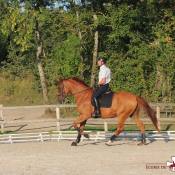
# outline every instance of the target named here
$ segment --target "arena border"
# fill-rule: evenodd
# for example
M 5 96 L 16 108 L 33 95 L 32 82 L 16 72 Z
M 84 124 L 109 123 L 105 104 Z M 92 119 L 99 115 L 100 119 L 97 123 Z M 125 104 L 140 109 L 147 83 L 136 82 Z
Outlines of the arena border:
M 51 132 L 43 132 L 29 133 L 9 134 L 4 134 L 0 135 L 0 144 L 11 144 L 15 143 L 34 142 L 39 142 L 54 141 L 71 140 L 75 140 L 77 136 L 77 132 L 75 131 L 53 131 Z M 146 132 L 146 139 L 150 141 L 160 140 L 169 141 L 175 140 L 175 131 L 163 131 L 159 133 L 156 131 L 152 131 L 150 132 Z M 106 141 L 111 137 L 112 133 L 113 132 L 98 131 L 94 132 L 90 131 L 84 131 L 90 135 L 90 138 L 88 139 L 83 136 L 82 137 L 82 142 L 86 140 L 87 141 Z M 115 140 L 133 140 L 135 141 L 140 140 L 140 133 L 138 132 L 124 132 L 120 134 L 120 136 Z

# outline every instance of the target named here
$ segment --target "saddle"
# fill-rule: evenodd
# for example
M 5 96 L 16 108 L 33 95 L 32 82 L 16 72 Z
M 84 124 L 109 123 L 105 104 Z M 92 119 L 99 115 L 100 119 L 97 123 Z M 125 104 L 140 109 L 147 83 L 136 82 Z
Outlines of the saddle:
M 112 104 L 112 102 L 113 94 L 114 94 L 111 89 L 107 89 L 109 90 L 106 92 L 98 98 L 98 100 L 100 108 L 102 107 L 103 108 L 110 108 Z M 94 107 L 94 103 L 93 100 L 91 100 L 91 103 Z

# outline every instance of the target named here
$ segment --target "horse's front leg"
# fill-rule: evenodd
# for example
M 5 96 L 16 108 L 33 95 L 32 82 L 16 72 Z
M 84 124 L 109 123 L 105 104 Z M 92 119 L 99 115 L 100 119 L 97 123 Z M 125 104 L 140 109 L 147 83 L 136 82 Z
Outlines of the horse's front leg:
M 72 142 L 71 146 L 77 146 L 77 145 L 81 140 L 81 135 L 80 128 L 77 128 L 78 134 L 76 140 Z
M 85 138 L 89 138 L 89 134 L 88 133 L 84 133 L 85 123 L 86 125 L 87 120 L 83 121 L 80 125 L 80 134 L 84 136 Z
M 75 141 L 73 141 L 71 145 L 73 146 L 77 146 L 77 145 L 81 140 L 81 136 L 84 135 L 84 137 L 89 138 L 88 134 L 83 133 L 84 128 L 86 123 L 86 120 L 81 123 L 79 129 L 78 127 L 76 128 L 78 132 L 78 133 L 77 137 Z
M 73 141 L 71 145 L 74 146 L 76 146 L 81 140 L 82 133 L 86 138 L 89 138 L 88 134 L 83 133 L 83 132 L 87 119 L 81 115 L 78 117 L 79 118 L 75 120 L 73 125 L 74 127 L 78 132 L 78 133 L 77 137 L 75 141 Z

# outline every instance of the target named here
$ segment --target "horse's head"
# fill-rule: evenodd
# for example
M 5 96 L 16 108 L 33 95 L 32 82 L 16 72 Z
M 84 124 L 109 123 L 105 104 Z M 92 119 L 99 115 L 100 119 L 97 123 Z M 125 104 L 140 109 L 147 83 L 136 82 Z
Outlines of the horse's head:
M 63 103 L 64 100 L 66 95 L 70 94 L 73 95 L 81 94 L 82 96 L 82 92 L 83 92 L 88 89 L 90 89 L 88 85 L 86 85 L 83 81 L 78 78 L 72 77 L 74 78 L 63 79 L 59 80 L 58 83 L 58 95 L 60 103 Z
M 58 98 L 60 103 L 63 103 L 66 95 L 69 93 L 70 93 L 70 91 L 69 86 L 68 88 L 66 81 L 68 80 L 62 79 L 58 81 Z

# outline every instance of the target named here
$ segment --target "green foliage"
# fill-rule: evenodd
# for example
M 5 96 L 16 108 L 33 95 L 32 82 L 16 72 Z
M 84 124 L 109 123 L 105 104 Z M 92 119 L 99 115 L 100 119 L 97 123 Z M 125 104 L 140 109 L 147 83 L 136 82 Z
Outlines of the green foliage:
M 175 99 L 175 39 L 175 17 L 173 3 L 170 1 L 158 1 L 154 0 L 144 1 L 109 1 L 101 0 L 97 2 L 93 0 L 83 1 L 65 1 L 60 3 L 60 7 L 54 8 L 54 0 L 33 0 L 23 1 L 23 9 L 18 0 L 10 1 L 0 0 L 0 58 L 1 76 L 3 77 L 3 84 L 0 89 L 0 100 L 15 104 L 23 103 L 27 104 L 32 103 L 39 103 L 42 101 L 41 96 L 41 87 L 37 68 L 36 55 L 36 47 L 37 43 L 36 36 L 36 19 L 38 23 L 45 56 L 41 58 L 47 80 L 50 101 L 55 103 L 56 97 L 56 89 L 53 82 L 58 78 L 69 77 L 73 76 L 83 78 L 86 82 L 90 81 L 91 68 L 92 64 L 92 54 L 94 43 L 94 31 L 99 30 L 99 55 L 105 56 L 108 60 L 108 64 L 112 71 L 112 79 L 111 86 L 113 90 L 126 90 L 145 97 L 151 101 L 164 101 L 173 102 Z M 93 18 L 94 13 L 99 17 L 95 24 Z M 66 5 L 65 11 L 62 6 Z M 29 75 L 32 74 L 32 81 Z M 8 80 L 4 81 L 4 76 Z M 33 83 L 27 82 L 27 79 Z
M 117 11 L 113 6 L 109 13 L 109 25 L 111 26 L 111 30 L 108 35 L 108 40 L 104 42 L 109 53 L 110 64 L 113 70 L 113 81 L 112 87 L 116 89 L 124 89 L 146 97 L 150 100 L 155 101 L 170 101 L 174 98 L 172 94 L 173 85 L 172 77 L 174 77 L 174 57 L 172 53 L 174 53 L 174 48 L 172 40 L 172 35 L 174 23 L 173 15 L 169 9 L 164 12 L 160 11 L 156 17 L 151 15 L 157 13 L 156 4 L 153 8 L 152 3 L 147 9 L 147 13 L 142 11 L 145 4 L 136 6 L 128 6 L 127 4 L 123 4 L 117 7 Z M 158 67 L 161 67 L 162 72 L 159 72 Z M 147 27 L 144 30 L 142 27 L 143 25 Z M 160 15 L 162 18 L 159 19 Z
M 83 67 L 83 66 L 80 59 L 80 43 L 79 38 L 73 35 L 69 35 L 66 37 L 68 38 L 63 41 L 59 43 L 53 49 L 53 54 L 46 64 L 47 74 L 49 76 L 49 80 L 54 80 L 60 77 L 70 77 L 71 75 L 75 76 L 79 76 L 80 74 L 80 72 Z
M 1 30 L 3 34 L 7 36 L 12 33 L 13 33 L 13 42 L 17 45 L 21 47 L 21 52 L 23 52 L 27 50 L 31 47 L 31 43 L 30 42 L 32 38 L 33 34 L 34 22 L 34 18 L 36 15 L 36 13 L 32 11 L 25 10 L 24 12 L 21 12 L 20 8 L 15 6 L 10 6 L 5 10 L 7 10 L 7 14 L 5 15 L 4 20 L 2 24 Z

